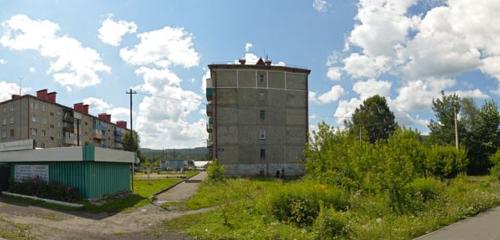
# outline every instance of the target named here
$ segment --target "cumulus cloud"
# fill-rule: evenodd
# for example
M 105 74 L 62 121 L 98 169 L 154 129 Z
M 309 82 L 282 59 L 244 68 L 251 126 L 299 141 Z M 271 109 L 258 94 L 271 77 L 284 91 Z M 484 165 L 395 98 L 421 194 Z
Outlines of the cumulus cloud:
M 333 102 L 338 100 L 344 93 L 344 89 L 339 85 L 334 85 L 330 90 L 324 93 L 317 97 L 319 103 L 325 104 Z
M 389 96 L 391 88 L 391 82 L 387 81 L 378 81 L 374 79 L 368 79 L 370 80 L 356 82 L 353 86 L 353 91 L 359 94 L 361 99 L 363 100 L 369 97 L 376 95 L 384 96 L 385 97 Z
M 130 112 L 129 108 L 121 107 L 117 107 L 112 104 L 111 104 L 100 98 L 93 97 L 85 98 L 82 102 L 89 105 L 89 113 L 95 116 L 98 116 L 98 114 L 103 113 L 111 114 L 112 116 L 112 121 L 114 122 L 122 120 L 123 121 L 129 121 L 130 117 Z
M 360 99 L 354 98 L 349 99 L 351 100 L 340 100 L 337 108 L 334 114 L 334 116 L 336 119 L 338 124 L 342 126 L 343 126 L 345 120 L 346 121 L 351 120 L 351 117 L 354 112 L 355 109 L 359 107 L 362 102 Z
M 0 65 L 5 64 L 8 62 L 5 60 L 0 58 Z
M 198 66 L 199 60 L 199 55 L 193 47 L 193 42 L 192 35 L 184 30 L 183 28 L 175 28 L 168 26 L 166 26 L 161 29 L 145 32 L 138 35 L 139 43 L 131 48 L 127 47 L 120 50 L 120 55 L 123 60 L 131 65 L 142 66 L 146 66 L 148 65 L 160 68 L 164 68 L 173 66 L 190 67 Z
M 313 1 L 312 5 L 315 10 L 319 12 L 326 12 L 328 7 L 328 4 L 326 0 L 313 0 Z
M 341 69 L 337 67 L 329 67 L 326 76 L 327 74 L 327 78 L 331 80 L 340 80 L 340 79 L 342 75 Z
M 10 83 L 5 81 L 0 81 L 0 90 L 1 88 L 0 95 L 0 102 L 5 101 L 9 99 L 11 99 L 12 95 L 17 94 L 19 94 L 20 86 L 14 83 Z M 30 88 L 22 88 L 22 93 L 25 94 L 31 90 Z
M 79 88 L 97 85 L 101 82 L 100 73 L 109 73 L 112 69 L 103 63 L 100 55 L 96 50 L 82 46 L 81 42 L 66 35 L 61 35 L 59 25 L 48 20 L 40 20 L 32 19 L 25 15 L 16 15 L 2 23 L 3 33 L 0 37 L 0 45 L 12 50 L 20 51 L 27 50 L 32 50 L 37 51 L 41 56 L 50 60 L 50 66 L 46 74 L 51 74 L 54 80 L 63 86 L 70 87 L 79 87 Z
M 328 74 L 331 68 L 341 68 L 344 74 L 357 81 L 353 86 L 353 91 L 360 94 L 360 99 L 340 100 L 336 114 L 342 121 L 345 113 L 350 113 L 354 104 L 368 96 L 370 91 L 383 91 L 399 122 L 423 126 L 427 123 L 414 113 L 427 113 L 431 111 L 432 99 L 439 97 L 442 91 L 456 93 L 463 97 L 470 97 L 482 99 L 490 97 L 479 88 L 459 89 L 449 89 L 455 86 L 455 78 L 465 72 L 478 70 L 497 79 L 500 84 L 500 46 L 498 42 L 500 35 L 500 26 L 488 23 L 500 21 L 500 1 L 489 1 L 477 3 L 466 0 L 449 0 L 445 1 L 435 0 L 360 0 L 353 30 L 347 34 L 346 47 L 342 53 L 332 53 L 327 62 Z M 368 86 L 367 82 L 381 76 L 392 76 L 392 86 L 399 86 L 394 97 L 390 97 L 390 86 L 381 84 L 378 90 Z M 417 5 L 421 12 L 409 9 Z M 500 90 L 494 90 L 491 94 L 497 94 Z
M 245 46 L 245 51 L 247 52 L 251 51 L 250 50 L 253 46 L 253 44 L 251 43 L 246 43 Z
M 116 47 L 120 45 L 121 42 L 124 35 L 128 33 L 135 33 L 137 30 L 137 25 L 133 22 L 126 21 L 122 20 L 115 21 L 110 14 L 102 23 L 100 28 L 98 29 L 98 33 L 99 33 L 98 37 L 102 42 Z
M 121 58 L 126 62 L 136 67 L 135 73 L 143 79 L 143 83 L 133 88 L 146 95 L 139 104 L 135 128 L 140 134 L 143 145 L 152 148 L 203 146 L 202 138 L 206 138 L 206 121 L 203 117 L 197 121 L 191 121 L 187 119 L 192 113 L 199 114 L 203 97 L 193 92 L 182 88 L 182 79 L 172 70 L 174 66 L 185 68 L 197 66 L 199 62 L 199 53 L 194 49 L 193 36 L 182 28 L 175 28 L 167 26 L 160 29 L 138 34 L 139 42 L 136 46 L 121 48 L 120 53 Z

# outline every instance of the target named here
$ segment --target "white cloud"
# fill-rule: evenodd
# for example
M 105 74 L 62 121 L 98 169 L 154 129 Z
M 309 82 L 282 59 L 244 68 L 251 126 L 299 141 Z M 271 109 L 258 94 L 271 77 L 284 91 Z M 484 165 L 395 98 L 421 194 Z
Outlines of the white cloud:
M 8 62 L 5 60 L 0 58 L 0 65 L 5 64 Z
M 5 101 L 9 99 L 11 99 L 12 95 L 19 94 L 20 86 L 14 83 L 4 82 L 6 81 L 0 81 L 0 90 L 1 88 L 0 95 L 0 102 Z M 22 94 L 25 94 L 31 90 L 30 88 L 23 88 L 22 90 Z
M 430 110 L 431 105 L 434 98 L 438 98 L 441 94 L 441 92 L 454 85 L 455 81 L 451 79 L 427 79 L 425 80 L 420 80 L 408 82 L 408 84 L 398 89 L 398 95 L 394 101 L 395 106 L 403 111 L 419 111 Z
M 362 48 L 365 55 L 372 56 L 396 56 L 396 46 L 405 41 L 408 31 L 414 26 L 414 21 L 405 15 L 408 8 L 418 0 L 360 0 L 358 7 L 358 13 L 356 17 L 357 23 L 348 38 L 349 43 Z
M 356 82 L 353 86 L 353 91 L 359 94 L 361 99 L 363 100 L 367 98 L 375 95 L 379 95 L 384 97 L 388 97 L 390 93 L 392 83 L 388 81 L 378 81 L 374 79 L 368 79 L 370 80 Z
M 338 100 L 344 93 L 344 89 L 339 85 L 334 85 L 328 92 L 324 93 L 318 97 L 317 98 L 320 103 L 324 104 L 333 102 Z
M 351 120 L 351 117 L 354 112 L 355 109 L 359 107 L 362 102 L 360 99 L 355 98 L 351 98 L 349 101 L 345 100 L 340 100 L 337 108 L 333 116 L 337 119 L 337 123 L 341 126 L 343 126 L 345 121 Z
M 253 46 L 253 44 L 251 43 L 246 43 L 245 46 L 245 51 L 247 52 L 251 51 L 250 50 Z
M 98 30 L 99 34 L 98 37 L 101 41 L 105 43 L 116 47 L 120 45 L 121 42 L 124 35 L 128 33 L 135 33 L 137 30 L 137 25 L 133 22 L 126 21 L 122 20 L 116 21 L 112 19 L 112 15 L 109 15 L 102 23 L 101 27 Z
M 138 35 L 139 43 L 131 48 L 126 47 L 120 50 L 120 57 L 126 62 L 133 65 L 142 66 L 152 66 L 162 68 L 174 66 L 189 67 L 197 66 L 199 62 L 199 55 L 193 47 L 192 35 L 184 30 L 183 28 L 174 28 L 167 26 L 161 29 L 142 33 Z
M 139 43 L 132 47 L 128 47 L 120 49 L 120 56 L 126 62 L 137 67 L 135 73 L 145 81 L 133 89 L 146 94 L 139 104 L 135 125 L 140 135 L 143 147 L 156 148 L 190 147 L 204 145 L 201 139 L 206 138 L 206 121 L 203 117 L 197 121 L 191 121 L 187 118 L 192 114 L 199 114 L 203 97 L 193 92 L 182 88 L 182 79 L 171 68 L 175 66 L 186 68 L 197 66 L 199 62 L 199 54 L 194 48 L 192 35 L 181 28 L 174 28 L 167 26 L 160 29 L 139 34 Z
M 308 96 L 309 105 L 310 103 L 314 103 L 318 104 L 320 103 L 318 99 L 317 92 L 313 91 L 309 91 Z
M 313 0 L 313 1 L 312 5 L 315 10 L 319 12 L 326 12 L 328 7 L 328 4 L 326 0 Z
M 327 78 L 331 80 L 340 80 L 340 79 L 342 75 L 341 69 L 337 67 L 329 67 L 326 76 L 327 74 Z
M 454 91 L 456 92 L 454 93 L 463 98 L 472 98 L 481 99 L 485 99 L 489 98 L 489 96 L 478 89 L 473 89 L 475 90 L 462 90 Z
M 114 122 L 122 120 L 122 121 L 126 121 L 128 122 L 130 118 L 130 112 L 129 108 L 121 107 L 116 107 L 102 99 L 93 97 L 90 97 L 82 100 L 83 103 L 89 105 L 89 111 L 91 115 L 97 116 L 101 113 L 107 113 L 112 115 L 112 121 Z
M 32 73 L 36 72 L 36 69 L 33 67 L 31 67 L 28 69 L 30 73 Z
M 22 51 L 23 50 L 32 50 L 37 51 L 41 56 L 50 60 L 50 67 L 47 73 L 52 75 L 53 79 L 63 86 L 69 87 L 79 87 L 79 88 L 97 85 L 101 80 L 98 73 L 109 73 L 112 69 L 103 63 L 100 54 L 95 50 L 91 48 L 83 47 L 79 41 L 66 35 L 59 34 L 60 28 L 58 24 L 47 20 L 34 20 L 25 15 L 16 15 L 1 24 L 5 32 L 0 38 L 0 44 L 12 50 Z
M 354 78 L 361 78 L 365 77 L 369 78 L 373 78 L 386 71 L 389 69 L 389 58 L 384 56 L 370 57 L 365 55 L 361 55 L 357 53 L 352 53 L 351 55 L 343 60 L 344 66 L 344 70 L 348 73 Z

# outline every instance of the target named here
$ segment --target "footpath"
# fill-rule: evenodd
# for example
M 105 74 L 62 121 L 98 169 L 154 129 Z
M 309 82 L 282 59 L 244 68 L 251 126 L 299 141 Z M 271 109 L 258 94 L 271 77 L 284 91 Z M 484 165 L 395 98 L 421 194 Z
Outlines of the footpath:
M 458 222 L 445 227 L 436 231 L 415 239 L 416 240 L 500 240 L 500 207 L 495 208 Z

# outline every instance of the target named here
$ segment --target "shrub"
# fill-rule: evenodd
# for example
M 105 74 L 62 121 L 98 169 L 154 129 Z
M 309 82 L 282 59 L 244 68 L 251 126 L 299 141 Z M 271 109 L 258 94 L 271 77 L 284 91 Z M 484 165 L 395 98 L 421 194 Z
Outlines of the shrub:
M 64 186 L 63 184 L 55 182 L 50 182 L 48 183 L 38 178 L 34 178 L 32 179 L 26 179 L 21 182 L 13 182 L 9 187 L 9 192 L 33 196 L 55 200 L 69 202 L 77 202 L 83 199 L 80 194 L 76 188 Z
M 345 213 L 338 212 L 333 209 L 325 209 L 321 203 L 321 208 L 319 214 L 314 223 L 313 228 L 316 240 L 348 239 L 349 231 L 349 221 Z
M 452 178 L 465 171 L 468 163 L 467 155 L 464 149 L 457 150 L 452 146 L 442 146 L 436 145 L 429 148 L 427 152 L 426 169 L 434 176 L 441 178 Z
M 431 201 L 429 200 L 434 200 L 444 191 L 445 187 L 441 181 L 431 178 L 418 178 L 413 181 L 409 186 L 411 192 L 413 197 L 419 198 L 424 202 Z
M 320 210 L 320 202 L 324 203 L 326 207 L 333 208 L 337 210 L 345 210 L 348 205 L 348 201 L 346 195 L 341 191 L 330 186 L 320 184 L 306 183 L 285 186 L 281 191 L 272 192 L 271 195 L 269 204 L 271 213 L 277 220 L 292 223 L 300 227 L 311 226 L 318 215 Z
M 222 181 L 224 178 L 225 170 L 223 165 L 216 159 L 212 160 L 212 161 L 207 168 L 208 179 L 211 181 Z
M 500 180 L 500 148 L 496 153 L 490 156 L 490 158 L 489 158 L 492 165 L 492 167 L 490 170 L 491 175 L 495 177 Z

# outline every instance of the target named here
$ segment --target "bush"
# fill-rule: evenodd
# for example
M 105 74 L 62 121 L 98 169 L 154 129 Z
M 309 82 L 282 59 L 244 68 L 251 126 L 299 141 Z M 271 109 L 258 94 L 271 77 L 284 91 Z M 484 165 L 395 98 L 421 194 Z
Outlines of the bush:
M 49 199 L 68 202 L 77 202 L 83 200 L 80 194 L 76 188 L 64 186 L 65 185 L 55 182 L 50 182 L 48 183 L 38 178 L 34 178 L 32 179 L 26 179 L 21 182 L 13 182 L 10 186 L 8 191 L 14 193 L 39 197 Z
M 208 179 L 211 181 L 222 181 L 224 178 L 225 170 L 223 165 L 216 159 L 215 159 L 208 165 L 207 169 Z
M 326 207 L 338 210 L 345 210 L 348 205 L 348 201 L 346 195 L 341 191 L 330 186 L 320 184 L 306 183 L 301 183 L 299 184 L 289 185 L 285 187 L 280 191 L 272 192 L 269 203 L 271 213 L 277 220 L 294 224 L 301 227 L 310 226 L 314 222 L 320 211 L 320 202 L 324 203 Z
M 489 158 L 492 165 L 492 167 L 490 170 L 490 174 L 500 180 L 500 148 L 499 150 Z
M 441 178 L 452 178 L 465 171 L 468 163 L 467 155 L 464 149 L 455 150 L 457 149 L 452 146 L 442 146 L 436 145 L 429 148 L 427 152 L 426 168 L 433 176 Z
M 409 186 L 410 192 L 411 192 L 413 197 L 421 199 L 423 203 L 424 202 L 437 199 L 438 196 L 444 191 L 445 187 L 442 182 L 438 180 L 430 178 L 418 178 L 413 181 Z
M 320 240 L 346 239 L 348 238 L 349 232 L 349 221 L 345 213 L 338 212 L 333 209 L 325 209 L 322 205 L 320 212 L 317 218 L 314 223 L 313 229 L 315 234 L 315 239 Z

